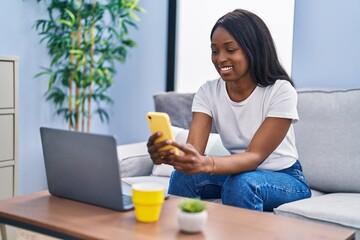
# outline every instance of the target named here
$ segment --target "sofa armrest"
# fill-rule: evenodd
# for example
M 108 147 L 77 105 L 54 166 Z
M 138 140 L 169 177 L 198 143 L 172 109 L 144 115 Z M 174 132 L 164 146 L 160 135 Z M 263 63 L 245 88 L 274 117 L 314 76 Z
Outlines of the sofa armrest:
M 142 176 L 147 176 L 151 174 L 153 168 L 153 164 L 147 151 L 146 142 L 139 142 L 141 143 L 126 144 L 117 146 L 117 150 L 119 163 L 120 173 L 121 178 L 129 177 Z

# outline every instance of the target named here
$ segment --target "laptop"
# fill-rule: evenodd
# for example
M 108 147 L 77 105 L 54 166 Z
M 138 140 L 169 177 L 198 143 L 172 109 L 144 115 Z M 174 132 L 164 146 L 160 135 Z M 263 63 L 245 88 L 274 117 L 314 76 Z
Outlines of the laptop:
M 47 181 L 49 191 L 52 195 L 95 205 L 119 211 L 124 211 L 133 209 L 133 205 L 131 199 L 131 186 L 122 184 L 117 154 L 116 141 L 113 136 L 109 136 L 78 132 L 63 130 L 41 127 L 40 132 L 44 158 Z

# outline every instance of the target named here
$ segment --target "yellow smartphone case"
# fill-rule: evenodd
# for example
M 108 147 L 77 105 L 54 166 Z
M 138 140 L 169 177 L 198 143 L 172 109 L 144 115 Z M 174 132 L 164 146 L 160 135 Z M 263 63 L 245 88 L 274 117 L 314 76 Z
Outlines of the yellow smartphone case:
M 167 113 L 161 112 L 148 112 L 147 115 L 147 119 L 150 129 L 151 133 L 153 134 L 157 132 L 162 132 L 162 136 L 155 141 L 156 143 L 159 142 L 163 141 L 167 139 L 171 139 L 174 140 L 174 136 L 172 132 L 170 118 Z M 162 152 L 163 150 L 167 150 L 173 148 L 175 149 L 177 156 L 178 154 L 178 149 L 173 146 L 169 145 L 162 148 L 161 147 Z

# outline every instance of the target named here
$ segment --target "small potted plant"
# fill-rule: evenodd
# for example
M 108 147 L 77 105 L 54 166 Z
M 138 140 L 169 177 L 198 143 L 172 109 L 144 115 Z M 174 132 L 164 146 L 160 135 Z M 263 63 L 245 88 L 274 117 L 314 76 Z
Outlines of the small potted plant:
M 199 199 L 197 198 L 193 198 L 195 199 L 182 199 L 178 205 L 179 209 L 178 214 L 178 218 L 179 226 L 181 231 L 189 233 L 193 233 L 200 232 L 202 229 L 207 219 L 208 213 L 207 215 L 206 207 L 205 203 Z

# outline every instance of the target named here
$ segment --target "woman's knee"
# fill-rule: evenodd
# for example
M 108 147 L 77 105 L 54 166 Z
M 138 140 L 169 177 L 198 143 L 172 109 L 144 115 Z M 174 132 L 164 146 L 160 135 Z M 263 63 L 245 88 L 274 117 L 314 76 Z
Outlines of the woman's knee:
M 184 184 L 187 180 L 188 182 L 188 177 L 186 177 L 184 173 L 180 172 L 181 171 L 174 170 L 171 175 L 170 178 L 169 186 L 172 187 L 180 186 Z
M 222 193 L 222 200 L 225 205 L 237 206 L 250 209 L 254 209 L 254 205 L 253 201 L 258 198 L 257 195 L 257 178 L 255 172 L 248 172 L 229 176 L 225 182 L 223 186 Z
M 233 190 L 237 192 L 246 190 L 255 189 L 258 181 L 258 176 L 257 178 L 258 173 L 254 172 L 246 172 L 240 174 L 230 175 L 227 179 L 224 184 L 224 190 L 230 191 Z
M 191 175 L 188 175 L 176 170 L 172 172 L 170 179 L 168 193 L 175 195 L 188 197 L 192 197 L 194 189 L 193 182 Z

